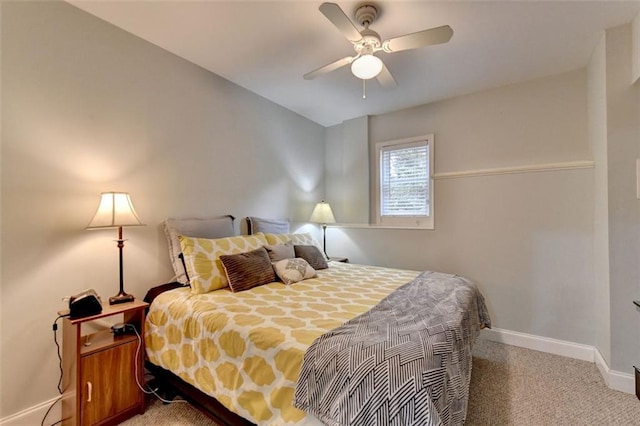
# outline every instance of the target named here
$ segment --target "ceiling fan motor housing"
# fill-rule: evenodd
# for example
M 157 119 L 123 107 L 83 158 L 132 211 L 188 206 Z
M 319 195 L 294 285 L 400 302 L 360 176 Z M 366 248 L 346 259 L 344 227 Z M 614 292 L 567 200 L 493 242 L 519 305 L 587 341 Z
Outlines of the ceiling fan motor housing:
M 381 49 L 381 39 L 379 34 L 375 31 L 369 28 L 376 18 L 378 14 L 378 11 L 375 6 L 368 4 L 358 7 L 355 13 L 355 19 L 364 29 L 360 32 L 362 39 L 356 43 L 354 43 L 354 50 L 360 55 L 372 54 L 372 53 Z
M 380 49 L 381 43 L 381 39 L 378 33 L 368 28 L 366 28 L 360 32 L 362 37 L 360 41 L 354 44 L 355 51 L 361 54 L 371 53 Z
M 373 23 L 377 16 L 378 12 L 376 8 L 372 5 L 363 5 L 356 10 L 355 15 L 356 22 L 357 22 L 365 28 Z

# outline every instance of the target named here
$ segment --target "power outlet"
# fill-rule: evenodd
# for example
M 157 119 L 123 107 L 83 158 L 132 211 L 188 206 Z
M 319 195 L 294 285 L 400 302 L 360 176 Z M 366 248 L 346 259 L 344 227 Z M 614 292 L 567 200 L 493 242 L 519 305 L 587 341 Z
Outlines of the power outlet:
M 126 329 L 126 325 L 121 323 L 117 324 L 116 324 L 111 327 L 111 330 L 115 336 L 117 336 L 125 334 Z
M 123 335 L 128 333 L 133 334 L 137 334 L 137 331 L 134 325 L 130 324 L 128 324 L 118 323 L 111 327 L 111 331 L 112 331 L 114 335 L 118 336 L 119 335 Z

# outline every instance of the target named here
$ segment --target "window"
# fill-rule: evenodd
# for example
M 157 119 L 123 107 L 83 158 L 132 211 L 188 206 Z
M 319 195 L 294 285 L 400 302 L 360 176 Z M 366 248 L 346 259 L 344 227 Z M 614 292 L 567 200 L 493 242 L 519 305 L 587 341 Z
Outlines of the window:
M 433 161 L 434 139 L 433 134 L 419 137 L 380 143 L 376 144 L 377 171 L 376 204 L 376 225 L 432 229 L 434 228 L 433 171 Z

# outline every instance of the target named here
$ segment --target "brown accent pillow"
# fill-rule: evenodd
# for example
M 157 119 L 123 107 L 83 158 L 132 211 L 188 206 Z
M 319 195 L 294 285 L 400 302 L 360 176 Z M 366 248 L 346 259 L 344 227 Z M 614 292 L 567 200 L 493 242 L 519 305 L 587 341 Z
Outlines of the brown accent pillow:
M 284 259 L 290 259 L 296 257 L 292 241 L 289 241 L 284 244 L 268 245 L 264 246 L 270 258 L 271 262 L 277 262 Z
M 265 247 L 248 252 L 230 255 L 221 255 L 219 258 L 223 265 L 232 292 L 237 292 L 247 290 L 251 288 L 276 281 L 276 277 Z
M 301 258 L 305 259 L 310 266 L 316 270 L 329 268 L 327 262 L 324 256 L 316 246 L 312 245 L 294 245 L 295 256 Z

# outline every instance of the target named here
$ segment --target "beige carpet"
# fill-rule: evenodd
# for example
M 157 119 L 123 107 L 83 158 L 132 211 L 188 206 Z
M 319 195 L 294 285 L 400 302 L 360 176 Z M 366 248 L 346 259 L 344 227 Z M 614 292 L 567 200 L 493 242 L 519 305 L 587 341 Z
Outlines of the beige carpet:
M 468 413 L 466 425 L 640 425 L 640 402 L 635 396 L 608 389 L 595 364 L 587 362 L 482 340 L 478 340 L 475 347 Z
M 635 396 L 608 389 L 594 364 L 539 352 L 482 340 L 478 340 L 474 350 L 474 360 L 466 426 L 494 425 L 598 425 L 640 425 L 640 402 Z M 213 425 L 212 421 L 186 403 L 163 405 L 158 402 L 152 402 L 143 416 L 137 416 L 122 424 L 129 426 L 157 425 L 162 426 L 190 426 Z

